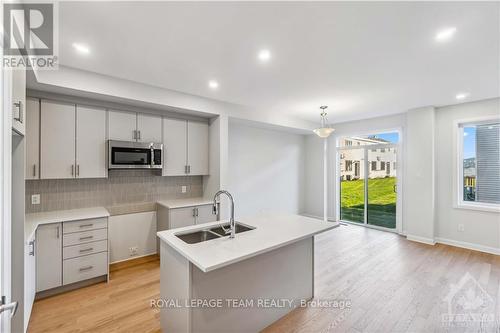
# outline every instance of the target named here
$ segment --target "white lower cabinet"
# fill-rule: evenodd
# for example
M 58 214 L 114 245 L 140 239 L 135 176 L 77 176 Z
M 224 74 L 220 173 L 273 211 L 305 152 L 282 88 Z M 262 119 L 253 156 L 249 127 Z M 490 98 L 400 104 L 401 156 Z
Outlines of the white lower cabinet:
M 65 285 L 96 277 L 106 275 L 108 271 L 107 263 L 108 261 L 107 252 L 108 251 L 89 255 L 85 255 L 70 259 L 64 260 L 63 265 L 63 284 Z
M 197 206 L 196 209 L 196 219 L 195 223 L 198 224 L 213 222 L 217 219 L 215 214 L 213 214 L 213 206 L 211 205 L 205 205 L 201 206 Z
M 158 231 L 179 228 L 202 223 L 212 222 L 217 220 L 217 216 L 213 213 L 211 204 L 206 205 L 200 205 L 187 207 L 173 208 L 167 208 L 163 206 L 158 206 L 158 214 L 157 227 Z
M 32 309 L 34 302 L 36 291 L 36 251 L 35 246 L 36 239 L 34 235 L 33 238 L 29 239 L 25 245 L 24 272 L 24 331 L 26 333 Z
M 36 290 L 37 292 L 46 290 L 61 286 L 62 284 L 62 223 L 54 223 L 38 226 L 36 233 Z
M 37 228 L 36 237 L 36 292 L 47 290 L 101 276 L 108 275 L 108 219 L 104 217 L 92 219 L 65 222 L 42 225 Z

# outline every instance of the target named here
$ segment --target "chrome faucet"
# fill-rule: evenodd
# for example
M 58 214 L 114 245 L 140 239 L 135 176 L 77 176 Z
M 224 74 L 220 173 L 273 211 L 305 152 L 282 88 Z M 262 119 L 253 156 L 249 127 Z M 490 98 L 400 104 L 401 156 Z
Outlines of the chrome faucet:
M 234 208 L 234 200 L 232 196 L 228 191 L 224 190 L 220 190 L 214 195 L 213 210 L 214 214 L 218 213 L 217 212 L 217 204 L 218 204 L 217 200 L 220 195 L 220 194 L 224 194 L 230 199 L 231 203 L 230 225 L 230 229 L 226 230 L 222 224 L 221 226 L 222 228 L 226 234 L 230 233 L 230 238 L 234 238 L 235 236 L 235 231 Z

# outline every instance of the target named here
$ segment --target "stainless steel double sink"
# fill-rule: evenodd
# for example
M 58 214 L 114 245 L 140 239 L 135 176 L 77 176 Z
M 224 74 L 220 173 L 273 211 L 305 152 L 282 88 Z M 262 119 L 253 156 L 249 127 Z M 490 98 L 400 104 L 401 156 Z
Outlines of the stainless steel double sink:
M 202 242 L 223 237 L 228 236 L 220 225 L 208 229 L 198 230 L 183 234 L 179 234 L 175 236 L 189 244 L 193 244 Z M 244 225 L 236 221 L 236 228 L 235 232 L 236 234 L 248 231 L 255 229 L 255 227 Z M 229 224 L 223 224 L 224 228 L 229 228 Z

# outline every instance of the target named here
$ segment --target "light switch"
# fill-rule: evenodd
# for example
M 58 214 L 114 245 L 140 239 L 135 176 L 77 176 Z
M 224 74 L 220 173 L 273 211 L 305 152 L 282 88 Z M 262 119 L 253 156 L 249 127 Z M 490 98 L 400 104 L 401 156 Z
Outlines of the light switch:
M 187 186 L 181 186 L 181 193 L 186 193 L 187 191 Z
M 40 204 L 40 194 L 35 194 L 31 196 L 31 204 L 36 205 Z

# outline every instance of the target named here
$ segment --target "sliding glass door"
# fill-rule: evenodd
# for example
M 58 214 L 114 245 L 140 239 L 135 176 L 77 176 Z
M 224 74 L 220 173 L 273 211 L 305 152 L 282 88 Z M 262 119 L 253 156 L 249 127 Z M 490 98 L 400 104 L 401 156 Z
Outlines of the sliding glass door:
M 397 167 L 398 133 L 385 133 L 363 137 L 348 137 L 340 139 L 338 143 L 339 165 L 339 216 L 342 221 L 357 223 L 390 229 L 396 229 L 397 211 Z

